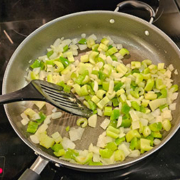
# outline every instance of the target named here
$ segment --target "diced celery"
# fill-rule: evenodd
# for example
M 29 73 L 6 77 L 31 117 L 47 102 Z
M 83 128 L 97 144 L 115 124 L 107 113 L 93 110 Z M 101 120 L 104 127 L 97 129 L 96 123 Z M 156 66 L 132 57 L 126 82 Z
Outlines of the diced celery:
M 79 118 L 76 122 L 77 125 L 83 127 L 81 128 L 85 128 L 87 126 L 88 122 L 86 118 Z
M 147 91 L 151 91 L 153 89 L 154 85 L 154 80 L 152 79 L 148 79 L 146 84 L 145 89 Z
M 79 156 L 75 157 L 76 162 L 78 162 L 80 164 L 88 164 L 90 160 L 91 162 L 93 155 L 93 153 L 88 153 L 87 156 Z
M 139 93 L 136 91 L 130 91 L 130 94 L 135 98 L 139 98 Z
M 113 98 L 112 101 L 114 107 L 115 107 L 119 106 L 119 103 L 118 98 Z
M 160 90 L 164 88 L 166 88 L 166 86 L 164 84 L 162 79 L 157 78 L 155 81 L 156 83 L 156 89 Z
M 82 63 L 83 62 L 84 63 L 89 61 L 89 57 L 86 53 L 85 55 L 82 55 L 80 59 Z
M 146 59 L 141 62 L 144 63 L 149 66 L 150 65 L 152 64 L 152 61 L 148 59 Z
M 111 120 L 117 120 L 119 118 L 120 114 L 120 110 L 118 109 L 114 109 L 111 114 L 110 119 Z
M 138 132 L 137 130 L 130 130 L 126 135 L 126 141 L 129 142 L 135 137 L 140 138 L 141 136 Z
M 102 52 L 100 51 L 105 51 L 105 53 L 108 49 L 108 46 L 102 43 L 101 42 L 98 48 L 98 51 Z
M 27 132 L 35 134 L 34 133 L 37 131 L 38 127 L 38 123 L 33 121 L 30 121 L 28 124 L 27 128 Z
M 40 119 L 38 119 L 35 121 L 39 124 L 40 124 L 46 119 L 46 115 L 42 112 L 39 112 Z
M 138 145 L 138 141 L 137 137 L 135 137 L 131 140 L 130 147 L 131 151 L 132 150 L 136 149 Z
M 87 42 L 88 41 L 84 38 L 80 39 L 78 43 L 81 44 L 86 44 Z
M 117 48 L 115 47 L 110 48 L 108 51 L 107 49 L 106 55 L 109 55 L 110 56 L 116 53 L 117 52 L 118 52 Z
M 93 52 L 94 51 L 97 51 L 99 46 L 99 44 L 94 44 L 92 47 Z
M 95 109 L 96 111 L 96 107 L 97 107 L 95 103 L 90 100 L 88 100 L 89 108 L 94 111 Z
M 91 53 L 90 51 L 89 57 L 88 55 L 89 61 L 91 64 L 95 64 L 95 58 L 100 54 L 98 52 L 92 51 Z
M 131 105 L 135 110 L 140 111 L 140 107 L 138 103 L 135 101 L 131 101 Z
M 104 105 L 105 107 L 109 101 L 110 101 L 106 95 L 102 100 L 97 103 L 97 106 L 101 109 L 103 109 Z
M 120 90 L 124 83 L 120 82 L 118 82 L 114 87 L 114 91 L 118 92 L 116 91 Z
M 127 128 L 131 126 L 131 122 L 132 122 L 127 116 L 123 116 L 122 119 L 121 127 Z
M 171 128 L 171 122 L 167 119 L 163 121 L 162 122 L 162 126 L 165 131 L 169 131 Z
M 125 141 L 125 136 L 120 138 L 115 139 L 115 143 L 118 145 L 119 145 L 123 142 Z
M 54 153 L 55 156 L 60 157 L 64 155 L 66 154 L 64 153 L 66 153 L 64 149 L 60 149 L 59 151 L 55 152 Z
M 131 68 L 134 69 L 142 67 L 141 66 L 141 62 L 137 61 L 131 61 Z
M 68 126 L 64 129 L 68 132 L 70 130 L 70 126 Z
M 123 56 L 128 55 L 130 54 L 128 50 L 125 48 L 121 48 L 123 49 L 120 49 L 119 53 Z
M 110 149 L 104 148 L 106 149 L 99 149 L 99 154 L 100 154 L 102 158 L 110 158 L 112 155 L 114 151 L 113 151 Z
M 68 44 L 67 46 L 66 44 L 63 48 L 63 52 L 66 52 L 69 48 Z
M 128 103 L 124 103 L 122 104 L 121 113 L 126 114 L 128 114 L 131 108 L 126 104 Z
M 113 151 L 117 150 L 117 144 L 114 142 L 111 142 L 107 143 L 107 144 L 105 148 L 109 149 Z
M 64 67 L 62 63 L 58 61 L 54 61 L 54 63 L 57 67 L 56 71 L 58 72 L 62 72 L 60 71 L 64 70 Z
M 77 151 L 69 148 L 68 149 L 63 157 L 67 159 L 71 159 L 75 160 L 75 159 L 79 154 Z
M 97 104 L 100 100 L 95 94 L 91 99 L 93 102 Z
M 162 98 L 160 99 L 156 99 L 152 101 L 149 102 L 149 105 L 152 111 L 153 111 L 159 107 L 166 104 L 167 102 L 166 98 Z
M 160 131 L 162 128 L 162 123 L 161 122 L 157 122 L 157 123 L 150 124 L 149 127 L 151 131 Z
M 112 112 L 112 107 L 105 107 L 104 110 L 104 116 L 111 116 Z
M 106 45 L 108 45 L 109 41 L 107 38 L 103 38 L 102 40 L 101 38 L 101 43 L 102 43 Z
M 125 73 L 126 75 L 127 70 L 128 70 L 126 66 L 125 65 L 121 63 L 122 64 L 119 64 L 116 68 L 118 72 L 124 75 Z
M 88 38 L 87 41 L 87 46 L 88 48 L 92 48 L 93 45 L 95 45 L 95 43 L 94 39 L 90 38 Z
M 89 164 L 91 166 L 99 166 L 103 165 L 102 162 L 96 162 L 90 161 Z
M 102 99 L 104 95 L 106 92 L 107 91 L 105 91 L 101 89 L 97 91 L 96 94 L 99 99 Z
M 145 95 L 145 99 L 148 100 L 156 100 L 157 98 L 157 94 L 153 93 L 146 93 Z
M 146 137 L 150 135 L 151 134 L 151 130 L 148 126 L 144 126 L 143 131 L 143 136 Z
M 140 146 L 141 150 L 146 151 L 148 151 L 152 149 L 154 147 L 150 146 L 150 143 L 151 141 L 147 139 L 141 138 L 140 141 Z
M 61 149 L 63 149 L 63 146 L 60 144 L 55 144 L 50 148 L 55 152 L 57 152 Z
M 40 145 L 48 149 L 49 148 L 50 148 L 54 145 L 54 141 L 55 142 L 53 138 L 50 137 L 46 134 L 45 133 L 41 133 L 40 136 Z
M 173 86 L 172 85 L 170 89 L 173 91 L 171 92 L 174 92 L 178 91 L 178 86 L 179 85 L 175 84 Z
M 162 134 L 158 131 L 154 131 L 156 132 L 152 132 L 151 135 L 155 138 L 162 138 Z
M 103 90 L 108 91 L 109 89 L 109 82 L 103 82 L 102 84 Z
M 54 52 L 53 50 L 49 51 L 48 51 L 46 55 L 47 55 L 48 59 Z
M 114 157 L 115 161 L 123 161 L 125 159 L 125 155 L 123 150 L 119 149 L 114 152 Z
M 163 89 L 160 91 L 161 95 L 157 98 L 166 98 L 167 96 L 167 89 Z

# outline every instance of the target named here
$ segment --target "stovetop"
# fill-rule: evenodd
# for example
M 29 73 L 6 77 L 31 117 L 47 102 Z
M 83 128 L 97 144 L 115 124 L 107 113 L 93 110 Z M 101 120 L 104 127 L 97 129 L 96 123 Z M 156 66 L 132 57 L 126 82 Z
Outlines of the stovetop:
M 71 13 L 89 10 L 114 10 L 117 4 L 123 0 L 116 0 L 107 1 L 99 0 L 94 1 L 74 0 L 36 0 L 32 1 L 22 0 L 0 0 L 0 90 L 2 87 L 2 82 L 5 69 L 12 54 L 20 43 L 33 31 L 43 24 L 55 18 Z M 111 172 L 97 173 L 80 172 L 63 167 L 57 168 L 53 163 L 49 163 L 41 174 L 42 180 L 85 180 L 83 179 L 89 180 L 94 179 L 115 180 L 120 179 L 127 180 L 131 179 L 136 180 L 136 179 L 151 180 L 171 180 L 180 179 L 180 130 L 179 130 L 168 143 L 167 143 L 159 150 L 152 155 L 134 165 L 127 168 Z M 0 104 L 0 180 L 14 180 L 18 179 L 25 169 L 31 166 L 31 165 L 37 157 L 32 150 L 20 140 L 12 128 L 5 114 L 3 106 Z M 143 0 L 154 8 L 157 13 L 156 18 L 153 24 L 163 31 L 180 47 L 180 0 Z M 148 15 L 146 12 L 132 9 L 130 6 L 121 11 L 123 11 L 134 15 L 138 15 L 147 20 L 148 20 Z

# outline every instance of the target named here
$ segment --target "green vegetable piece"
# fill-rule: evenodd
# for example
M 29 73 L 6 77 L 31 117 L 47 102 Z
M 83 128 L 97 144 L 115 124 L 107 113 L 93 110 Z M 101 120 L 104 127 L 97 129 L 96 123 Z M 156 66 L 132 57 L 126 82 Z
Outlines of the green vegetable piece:
M 98 50 L 99 52 L 104 51 L 106 52 L 108 50 L 108 46 L 102 43 L 101 42 L 98 48 Z
M 40 119 L 37 119 L 36 121 L 38 124 L 39 125 L 46 119 L 46 115 L 42 112 L 39 112 Z
M 69 93 L 71 92 L 71 86 L 65 85 L 64 88 L 64 92 Z
M 43 61 L 42 61 L 38 59 L 36 59 L 33 64 L 30 65 L 30 66 L 32 69 L 40 67 L 41 69 L 42 70 L 43 70 L 45 66 Z
M 159 107 L 166 104 L 167 102 L 166 98 L 162 98 L 160 99 L 156 99 L 152 101 L 149 102 L 149 105 L 152 111 L 153 111 Z
M 107 143 L 107 144 L 105 148 L 109 149 L 113 151 L 117 150 L 117 144 L 114 142 L 111 142 Z
M 157 78 L 155 82 L 156 82 L 156 89 L 160 90 L 164 88 L 165 88 L 167 87 L 163 84 L 163 80 L 158 78 Z
M 150 146 L 150 143 L 151 141 L 147 139 L 141 138 L 140 141 L 140 149 L 143 151 L 148 151 L 152 149 L 154 147 Z
M 125 55 L 129 55 L 129 51 L 125 48 L 121 48 L 123 49 L 120 49 L 119 53 L 124 57 Z
M 152 64 L 152 61 L 148 59 L 146 59 L 141 62 L 144 63 L 148 66 Z
M 117 120 L 119 118 L 120 114 L 120 113 L 119 109 L 114 109 L 111 114 L 110 119 L 111 120 Z
M 117 120 L 110 120 L 109 126 L 111 126 L 115 128 L 117 127 Z
M 125 136 L 120 138 L 115 139 L 115 143 L 118 145 L 119 145 L 123 142 L 125 141 Z
M 93 52 L 94 51 L 98 51 L 99 44 L 94 44 L 92 47 Z
M 150 124 L 149 127 L 151 131 L 160 131 L 162 128 L 162 123 L 161 122 L 157 122 L 157 123 Z
M 118 82 L 114 87 L 114 91 L 118 92 L 116 91 L 120 90 L 124 83 L 120 82 Z
M 75 157 L 75 160 L 80 164 L 88 164 L 91 160 L 92 162 L 93 153 L 88 153 L 88 155 L 86 156 L 79 156 Z
M 63 47 L 63 52 L 66 52 L 69 48 L 69 46 L 67 45 Z
M 27 132 L 34 134 L 37 130 L 38 128 L 38 123 L 36 122 L 30 121 L 28 124 L 27 128 Z
M 171 128 L 171 122 L 167 119 L 162 121 L 162 126 L 165 131 L 169 131 Z
M 63 149 L 63 146 L 60 144 L 55 144 L 50 148 L 55 152 L 57 152 L 61 149 Z
M 110 56 L 116 53 L 117 52 L 118 52 L 117 48 L 115 47 L 113 47 L 109 49 L 108 50 L 106 53 L 107 56 Z
M 89 164 L 91 166 L 99 166 L 104 165 L 100 162 L 96 162 L 90 161 Z
M 115 139 L 118 138 L 119 133 L 120 133 L 119 129 L 114 128 L 116 127 L 110 126 L 109 126 L 106 131 L 106 135 Z
M 70 130 L 70 126 L 67 126 L 65 130 L 68 132 Z
M 70 63 L 69 60 L 61 56 L 59 57 L 61 58 L 59 58 L 61 62 L 64 66 L 65 67 L 69 66 Z
M 151 135 L 150 135 L 145 138 L 149 140 L 150 140 L 150 146 L 153 146 L 154 142 L 154 137 Z
M 107 38 L 103 38 L 102 40 L 101 38 L 101 43 L 102 43 L 106 45 L 108 45 L 109 41 Z
M 130 91 L 130 94 L 135 98 L 139 98 L 139 93 L 136 91 Z
M 113 61 L 117 61 L 118 60 L 116 56 L 114 55 L 109 56 L 111 57 Z
M 146 108 L 144 106 L 140 106 L 140 112 L 145 113 L 146 113 Z
M 114 157 L 115 161 L 123 161 L 125 159 L 125 155 L 123 150 L 119 149 L 114 152 Z
M 60 157 L 64 155 L 66 154 L 64 153 L 66 153 L 64 149 L 60 149 L 58 152 L 54 152 L 54 155 L 58 157 Z
M 157 100 L 157 94 L 153 93 L 146 93 L 145 96 L 146 101 L 147 100 Z M 151 102 L 152 102 L 153 101 L 151 101 Z M 150 103 L 149 102 L 149 104 L 150 104 Z
M 49 51 L 48 51 L 46 55 L 47 55 L 48 59 L 54 52 L 53 50 Z
M 154 132 L 152 132 L 151 135 L 155 138 L 162 138 L 162 134 L 158 131 Z
M 128 103 L 124 103 L 122 104 L 121 113 L 126 114 L 128 114 L 131 108 L 126 104 Z
M 128 118 L 125 116 L 123 116 L 121 126 L 119 127 L 122 127 L 127 128 L 131 126 L 132 121 Z
M 87 126 L 88 122 L 89 121 L 85 118 L 79 118 L 76 123 L 77 125 L 83 127 L 81 128 L 85 128 Z
M 165 88 L 160 91 L 161 95 L 157 98 L 166 98 L 167 96 L 167 89 Z
M 140 107 L 138 103 L 135 101 L 131 101 L 131 105 L 133 108 L 134 109 L 138 111 L 140 111 Z
M 148 79 L 146 84 L 145 89 L 147 91 L 151 91 L 153 89 L 154 85 L 154 80 L 152 79 Z
M 103 82 L 102 84 L 103 90 L 108 91 L 109 89 L 109 82 Z
M 98 76 L 101 81 L 104 81 L 106 79 L 107 75 L 101 71 L 98 71 L 98 75 L 100 76 Z
M 110 149 L 104 148 L 106 149 L 99 149 L 99 154 L 100 154 L 102 158 L 110 158 L 112 155 L 114 151 L 113 151 Z
M 89 100 L 88 101 L 88 102 L 90 109 L 94 111 L 95 109 L 96 111 L 97 106 L 96 105 L 93 101 Z
M 81 39 L 81 41 L 80 39 L 78 43 L 81 44 L 86 44 L 87 42 L 88 41 L 84 38 Z
M 126 135 L 126 141 L 129 142 L 135 137 L 140 138 L 141 136 L 137 130 L 130 130 Z
M 170 88 L 172 91 L 173 92 L 179 91 L 177 90 L 179 89 L 177 84 L 173 84 L 175 85 L 171 86 L 171 88 Z
M 140 73 L 139 69 L 133 69 L 131 72 L 131 74 L 138 73 Z
M 144 126 L 143 131 L 143 136 L 146 137 L 150 135 L 151 134 L 151 130 L 150 127 L 146 126 Z
M 135 137 L 131 140 L 130 147 L 128 147 L 132 150 L 136 149 L 138 145 L 138 141 L 137 137 Z
M 162 112 L 163 109 L 169 106 L 167 105 L 169 104 L 166 104 L 159 106 L 160 111 Z
M 98 102 L 97 106 L 101 109 L 105 108 L 103 107 L 107 105 L 110 100 L 109 99 L 106 95 L 102 100 Z
M 80 85 L 82 85 L 82 83 L 85 77 L 85 75 L 79 75 L 75 80 L 74 78 L 74 82 Z
M 75 159 L 79 154 L 77 151 L 69 148 L 68 149 L 65 154 L 64 157 L 64 158 L 68 159 L 72 159 L 75 160 Z
M 114 107 L 115 107 L 119 106 L 119 103 L 118 98 L 113 98 L 112 101 Z
M 51 148 L 54 144 L 54 142 L 55 142 L 53 138 L 49 137 L 47 134 L 43 133 L 40 135 L 39 141 L 40 139 L 40 145 L 46 148 L 47 149 Z
M 105 107 L 104 110 L 104 116 L 111 116 L 112 112 L 112 107 Z

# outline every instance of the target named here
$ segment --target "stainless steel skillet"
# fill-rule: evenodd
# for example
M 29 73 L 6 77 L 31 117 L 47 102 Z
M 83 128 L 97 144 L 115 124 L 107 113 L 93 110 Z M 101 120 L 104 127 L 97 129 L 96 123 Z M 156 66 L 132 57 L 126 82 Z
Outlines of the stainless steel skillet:
M 163 62 L 167 65 L 172 64 L 180 71 L 180 54 L 179 50 L 169 37 L 156 27 L 149 23 L 136 17 L 122 13 L 106 11 L 88 11 L 86 12 L 75 13 L 54 20 L 46 24 L 35 31 L 23 41 L 11 57 L 4 76 L 3 83 L 3 95 L 21 88 L 26 84 L 24 76 L 26 75 L 26 70 L 29 65 L 29 60 L 34 59 L 39 56 L 44 54 L 46 52 L 46 48 L 53 43 L 55 39 L 59 37 L 71 38 L 79 37 L 83 33 L 89 35 L 93 33 L 97 35 L 99 39 L 105 35 L 111 36 L 115 42 L 121 43 L 131 51 L 131 60 L 136 60 L 151 59 L 154 63 Z M 172 120 L 173 127 L 169 133 L 165 134 L 161 144 L 137 158 L 130 158 L 123 162 L 111 165 L 103 166 L 91 166 L 79 165 L 60 160 L 52 155 L 50 151 L 32 143 L 29 138 L 29 134 L 26 131 L 25 127 L 22 126 L 20 122 L 20 113 L 30 104 L 26 103 L 13 103 L 11 104 L 5 105 L 5 111 L 12 126 L 21 139 L 39 155 L 36 161 L 32 166 L 21 179 L 35 178 L 38 179 L 38 175 L 49 161 L 71 168 L 82 171 L 87 171 L 92 172 L 113 170 L 131 165 L 150 155 L 164 145 L 174 134 L 178 129 L 180 125 L 180 112 L 178 109 L 173 112 L 173 122 Z M 95 130 L 89 128 L 86 132 L 83 143 L 76 145 L 81 149 L 83 149 L 89 145 L 89 142 L 95 142 L 97 136 L 101 133 L 101 129 Z M 71 118 L 71 120 L 62 120 L 59 122 L 55 122 L 51 123 L 49 132 L 50 130 L 51 134 L 54 130 L 58 130 L 63 133 L 62 128 L 68 125 L 74 126 L 75 124 L 76 117 L 70 115 L 65 118 Z M 174 77 L 174 82 L 180 85 L 180 80 L 179 75 Z M 180 103 L 180 98 L 178 98 L 176 103 Z M 130 2 L 127 3 L 134 3 L 134 1 Z M 102 121 L 99 118 L 99 123 Z M 119 4 L 120 7 L 123 4 Z

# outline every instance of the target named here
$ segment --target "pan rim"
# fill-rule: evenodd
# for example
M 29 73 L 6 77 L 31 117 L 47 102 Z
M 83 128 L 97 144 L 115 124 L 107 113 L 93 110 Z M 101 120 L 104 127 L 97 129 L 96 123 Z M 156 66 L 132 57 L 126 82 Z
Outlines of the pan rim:
M 110 171 L 119 168 L 123 168 L 133 164 L 149 156 L 158 150 L 171 139 L 176 132 L 179 128 L 180 124 L 180 122 L 179 122 L 177 127 L 173 127 L 171 135 L 170 132 L 163 140 L 160 145 L 159 145 L 155 147 L 150 151 L 145 153 L 136 159 L 125 162 L 108 165 L 98 166 L 92 166 L 82 165 L 76 164 L 61 160 L 43 151 L 35 146 L 26 138 L 24 138 L 22 134 L 18 132 L 18 130 L 15 126 L 8 113 L 8 109 L 7 106 L 9 105 L 4 105 L 6 115 L 12 127 L 16 133 L 26 145 L 27 145 L 36 153 L 52 162 L 60 164 L 69 168 L 72 168 L 77 170 L 82 171 L 90 170 L 91 172 L 108 170 Z M 34 36 L 39 32 L 45 28 L 46 28 L 59 21 L 70 18 L 70 17 L 75 16 L 91 14 L 100 14 L 104 13 L 114 15 L 114 14 L 119 16 L 126 17 L 139 22 L 143 24 L 147 27 L 148 26 L 149 28 L 154 30 L 164 38 L 168 40 L 169 44 L 174 48 L 179 56 L 180 58 L 180 52 L 176 44 L 162 31 L 152 24 L 150 24 L 144 20 L 129 14 L 118 12 L 100 10 L 100 11 L 95 10 L 93 11 L 88 11 L 78 12 L 66 15 L 55 19 L 45 24 L 38 28 L 34 31 L 28 36 L 24 39 L 14 52 L 10 59 L 5 71 L 3 79 L 2 90 L 2 94 L 6 94 L 6 83 L 5 79 L 7 78 L 10 66 L 16 56 L 21 48 Z

